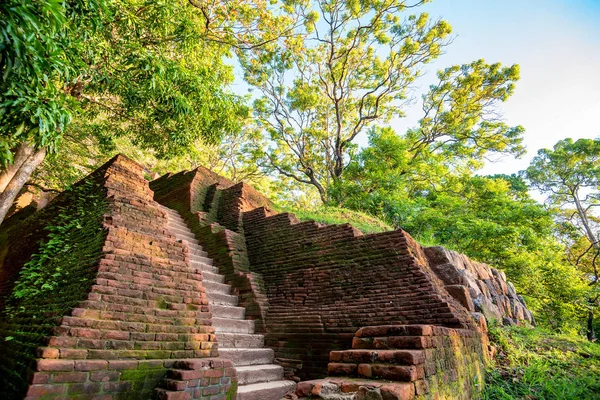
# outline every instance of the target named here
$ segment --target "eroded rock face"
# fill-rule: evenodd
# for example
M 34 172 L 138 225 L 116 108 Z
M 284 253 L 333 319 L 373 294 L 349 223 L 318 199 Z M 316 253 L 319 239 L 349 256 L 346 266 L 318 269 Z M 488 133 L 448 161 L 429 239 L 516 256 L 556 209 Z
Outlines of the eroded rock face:
M 522 297 L 517 294 L 514 285 L 506 280 L 504 272 L 492 268 L 486 264 L 473 261 L 466 256 L 439 246 L 425 248 L 425 252 L 432 270 L 445 284 L 449 293 L 471 312 L 475 311 L 483 314 L 487 320 L 494 319 L 505 324 L 518 324 L 525 321 L 531 324 L 536 324 L 531 311 L 527 307 Z

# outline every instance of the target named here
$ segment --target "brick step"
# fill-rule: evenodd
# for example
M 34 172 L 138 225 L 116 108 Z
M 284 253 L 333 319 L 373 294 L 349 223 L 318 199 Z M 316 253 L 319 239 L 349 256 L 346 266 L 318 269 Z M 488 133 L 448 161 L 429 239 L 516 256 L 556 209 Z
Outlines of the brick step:
M 326 389 L 328 398 L 337 399 L 352 399 L 356 398 L 369 399 L 411 400 L 415 398 L 415 384 L 411 382 L 388 382 L 381 380 L 361 379 L 325 378 L 321 379 L 299 382 L 297 385 L 296 395 L 302 400 L 317 397 Z M 360 395 L 356 395 L 361 387 L 368 389 Z
M 69 336 L 85 339 L 129 340 L 132 333 L 136 333 L 154 335 L 161 338 L 160 340 L 178 340 L 180 334 L 186 334 L 190 337 L 195 334 L 206 333 L 211 333 L 214 329 L 210 326 L 194 326 L 172 325 L 149 324 L 137 323 L 129 323 L 121 322 L 112 326 L 116 327 L 112 330 L 108 330 L 104 328 L 92 327 L 80 327 L 76 326 L 62 325 L 56 328 L 57 333 L 67 332 Z M 126 330 L 128 326 L 130 330 Z
M 193 305 L 186 305 L 184 309 L 166 309 L 155 307 L 146 307 L 130 306 L 114 303 L 109 303 L 87 300 L 79 303 L 77 307 L 73 309 L 72 314 L 75 317 L 80 317 L 92 319 L 115 320 L 128 320 L 128 322 L 150 322 L 153 317 L 166 318 L 172 321 L 175 318 L 195 318 L 206 315 L 209 311 L 208 305 L 201 306 Z
M 415 366 L 410 366 L 391 364 L 370 364 L 364 363 L 360 364 L 350 363 L 328 363 L 328 375 L 333 376 L 346 376 L 353 377 L 357 376 L 361 378 L 378 378 L 392 381 L 407 382 L 413 382 L 424 378 L 424 371 L 423 366 L 419 365 Z
M 112 330 L 124 330 L 134 332 L 142 332 L 146 329 L 148 325 L 177 326 L 194 326 L 201 323 L 210 324 L 211 313 L 205 312 L 194 314 L 181 314 L 174 316 L 154 312 L 156 309 L 136 309 L 135 312 L 112 311 L 100 305 L 98 309 L 89 308 L 85 309 L 86 313 L 81 313 L 75 310 L 82 310 L 82 308 L 77 308 L 73 311 L 74 316 L 63 316 L 62 321 L 63 326 L 82 327 L 89 327 Z M 94 312 L 101 312 L 95 316 Z M 78 318 L 79 314 L 83 318 Z
M 218 274 L 220 270 L 216 267 L 210 264 L 202 263 L 204 262 L 195 261 L 191 260 L 193 261 L 190 261 L 190 265 L 195 268 L 202 272 L 210 272 L 214 274 Z
M 182 230 L 186 230 L 186 229 L 191 231 L 191 230 L 187 224 L 183 219 L 179 220 L 174 219 L 170 218 L 168 222 L 168 227 L 170 228 L 172 227 L 177 228 Z
M 250 334 L 236 333 L 220 332 L 217 335 L 216 334 L 220 349 L 229 348 L 260 348 L 264 347 L 264 341 L 265 343 L 264 335 L 260 334 Z
M 187 245 L 197 244 L 199 243 L 195 237 L 191 233 L 189 234 L 184 234 L 177 232 L 174 231 L 175 237 L 183 243 Z
M 38 348 L 38 353 L 45 358 L 76 359 L 93 359 L 94 353 L 89 354 L 89 350 L 126 350 L 142 352 L 148 350 L 179 351 L 193 351 L 205 349 L 207 342 L 203 340 L 189 341 L 156 341 L 149 338 L 155 334 L 143 334 L 133 333 L 130 340 L 85 339 L 76 337 L 60 337 L 58 341 L 52 341 L 53 346 L 44 347 Z M 133 357 L 134 353 L 126 356 Z M 133 340 L 138 338 L 144 340 Z M 125 354 L 121 352 L 121 357 Z M 192 354 L 188 352 L 188 356 Z
M 223 283 L 219 283 L 205 280 L 203 283 L 207 293 L 231 294 L 231 285 Z
M 342 363 L 353 363 L 357 364 L 364 363 L 391 363 L 401 365 L 419 365 L 425 363 L 425 350 L 382 350 L 360 349 L 351 349 L 353 350 L 335 351 L 330 351 L 330 361 Z
M 81 347 L 79 348 L 69 349 L 65 348 L 57 349 L 60 353 L 65 355 L 61 360 L 123 360 L 166 359 L 196 358 L 211 356 L 211 349 L 181 350 L 145 349 L 132 350 L 124 349 L 98 349 Z M 114 341 L 109 343 L 116 343 Z
M 178 239 L 186 241 L 192 244 L 198 245 L 199 243 L 196 239 L 194 234 L 189 230 L 184 230 L 176 228 L 170 227 L 169 229 L 177 238 Z
M 207 253 L 204 251 L 203 250 L 202 246 L 198 244 L 188 243 L 188 247 L 189 247 L 191 252 L 196 255 L 200 255 L 206 257 Z M 197 253 L 204 253 L 202 254 L 195 254 Z
M 207 255 L 207 254 L 200 245 L 195 245 L 192 243 L 187 243 L 188 247 L 190 251 L 190 255 L 203 257 L 208 258 Z
M 286 396 L 285 395 L 294 391 L 296 386 L 295 382 L 287 380 L 280 380 L 277 381 L 239 386 L 238 389 L 236 400 L 279 400 Z
M 267 365 L 259 365 L 236 367 L 237 376 L 239 385 L 245 385 L 263 382 L 267 382 L 281 380 L 283 379 L 284 372 L 283 367 L 272 364 Z
M 213 317 L 234 319 L 243 320 L 245 317 L 245 308 L 241 307 L 219 305 L 215 304 L 210 307 Z
M 151 315 L 147 315 L 143 320 L 135 316 L 136 321 L 127 321 L 128 314 L 120 315 L 114 319 L 107 319 L 97 318 L 93 319 L 88 317 L 64 316 L 61 321 L 61 325 L 72 327 L 103 329 L 110 331 L 129 331 L 140 332 L 144 325 L 163 325 L 167 326 L 171 325 L 182 326 L 194 326 L 201 323 L 205 323 L 211 319 L 211 313 L 207 312 L 203 313 L 198 313 L 195 315 L 187 318 L 182 316 L 172 317 L 159 317 Z
M 205 281 L 210 281 L 219 283 L 223 283 L 225 282 L 225 278 L 223 275 L 216 273 L 205 271 L 202 274 Z
M 274 351 L 269 348 L 220 348 L 219 353 L 220 357 L 229 359 L 233 362 L 234 366 L 242 366 L 266 364 L 272 364 L 274 359 Z
M 171 295 L 188 295 L 192 292 L 201 292 L 204 287 L 202 278 L 194 280 L 190 279 L 175 279 L 171 281 L 157 279 L 151 286 L 142 283 L 142 281 L 126 280 L 127 275 L 116 276 L 110 276 L 104 273 L 99 273 L 98 278 L 103 280 L 101 284 L 93 285 L 91 290 L 95 293 L 125 295 L 132 298 L 147 298 L 149 293 Z M 125 278 L 122 280 L 118 279 L 121 277 Z
M 166 258 L 154 257 L 150 260 L 141 257 L 137 257 L 132 253 L 127 255 L 123 254 L 112 254 L 113 259 L 106 260 L 106 259 L 101 260 L 100 266 L 109 265 L 125 269 L 129 269 L 133 271 L 139 271 L 143 273 L 154 273 L 158 270 L 162 273 L 168 273 L 175 275 L 179 272 L 190 273 L 194 273 L 194 268 L 191 268 L 187 262 L 183 260 L 179 260 L 175 262 Z
M 129 288 L 136 290 L 148 291 L 156 282 L 156 288 L 165 288 L 175 290 L 192 291 L 197 291 L 198 287 L 202 285 L 204 271 L 194 269 L 194 272 L 169 274 L 168 272 L 154 271 L 153 276 L 146 275 L 145 273 L 141 274 L 136 271 L 128 271 L 118 267 L 103 265 L 98 272 L 96 284 L 99 285 L 113 287 L 126 290 Z M 136 273 L 135 276 L 128 272 Z
M 218 293 L 206 293 L 210 304 L 222 305 L 237 306 L 239 302 L 238 296 Z
M 254 320 L 242 320 L 222 318 L 218 318 L 212 317 L 212 325 L 215 329 L 215 332 L 244 333 L 254 333 Z
M 213 265 L 213 261 L 211 258 L 190 254 L 190 258 L 191 262 L 195 262 L 200 263 L 211 266 Z
M 113 287 L 121 289 L 125 289 L 140 290 L 146 292 L 152 289 L 152 286 L 154 286 L 160 289 L 166 289 L 186 291 L 198 291 L 202 286 L 203 281 L 207 279 L 204 275 L 208 272 L 201 271 L 200 273 L 188 274 L 178 274 L 175 276 L 164 274 L 156 274 L 151 278 L 154 280 L 151 287 L 148 283 L 149 278 L 141 278 L 137 276 L 115 272 L 117 269 L 111 267 L 105 268 L 98 272 L 97 279 L 98 285 Z M 104 278 L 107 282 L 99 280 Z

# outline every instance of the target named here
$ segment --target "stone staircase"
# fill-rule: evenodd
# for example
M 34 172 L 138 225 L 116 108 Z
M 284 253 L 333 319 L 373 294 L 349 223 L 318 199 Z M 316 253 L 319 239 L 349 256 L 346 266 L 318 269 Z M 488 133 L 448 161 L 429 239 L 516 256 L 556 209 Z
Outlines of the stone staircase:
M 283 379 L 283 367 L 273 364 L 274 354 L 272 349 L 264 347 L 264 335 L 254 333 L 254 321 L 245 319 L 245 309 L 238 306 L 238 296 L 231 294 L 232 289 L 230 285 L 225 283 L 225 277 L 219 273 L 218 267 L 212 265 L 212 261 L 202 249 L 194 235 L 180 215 L 175 211 L 163 206 L 163 210 L 168 213 L 169 229 L 175 236 L 189 247 L 191 265 L 202 270 L 203 282 L 209 301 L 212 314 L 212 324 L 215 329 L 219 345 L 219 355 L 224 358 L 232 360 L 237 373 L 238 383 L 237 400 L 279 400 L 295 388 L 295 382 Z

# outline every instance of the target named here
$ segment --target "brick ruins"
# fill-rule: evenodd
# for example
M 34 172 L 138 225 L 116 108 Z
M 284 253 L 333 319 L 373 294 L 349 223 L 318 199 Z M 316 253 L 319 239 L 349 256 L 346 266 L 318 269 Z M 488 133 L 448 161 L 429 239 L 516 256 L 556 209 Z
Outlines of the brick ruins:
M 0 253 L 0 384 L 7 399 L 259 399 L 303 398 L 348 399 L 476 398 L 483 384 L 484 364 L 490 354 L 486 322 L 492 318 L 507 323 L 533 323 L 533 317 L 502 272 L 439 247 L 423 248 L 402 230 L 366 235 L 349 225 L 323 225 L 313 222 L 299 222 L 292 214 L 276 213 L 268 200 L 245 183 L 235 184 L 203 168 L 164 176 L 150 183 L 144 179 L 143 168 L 125 157 L 118 156 L 12 229 Z M 83 187 L 87 196 L 99 197 L 97 221 L 82 213 L 90 229 L 80 229 L 60 257 L 78 257 L 78 251 L 89 253 L 74 271 L 60 274 L 60 288 L 25 296 L 17 290 L 25 278 L 31 276 L 32 260 L 51 236 L 45 227 L 57 222 L 70 204 L 81 200 Z

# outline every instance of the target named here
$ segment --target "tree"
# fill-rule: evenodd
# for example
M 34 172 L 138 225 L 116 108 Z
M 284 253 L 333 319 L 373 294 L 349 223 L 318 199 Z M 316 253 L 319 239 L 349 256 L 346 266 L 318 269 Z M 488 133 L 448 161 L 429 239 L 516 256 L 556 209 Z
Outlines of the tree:
M 311 2 L 315 9 L 306 13 L 306 19 L 313 21 L 307 30 L 276 52 L 245 58 L 246 79 L 262 91 L 263 97 L 255 103 L 256 116 L 263 125 L 273 144 L 267 155 L 271 166 L 281 174 L 317 188 L 323 202 L 329 201 L 329 188 L 340 179 L 356 154 L 355 138 L 370 126 L 401 116 L 413 84 L 420 75 L 422 67 L 438 57 L 449 41 L 451 29 L 446 21 L 431 21 L 426 14 L 412 15 L 401 21 L 400 14 L 423 3 L 392 0 L 363 2 L 331 0 Z M 494 108 L 495 102 L 507 100 L 513 90 L 513 81 L 518 79 L 518 66 L 503 68 L 499 64 L 487 65 L 481 60 L 468 65 L 449 68 L 439 73 L 440 80 L 423 99 L 424 116 L 419 129 L 410 133 L 414 156 L 418 158 L 423 151 L 439 146 L 436 150 L 449 152 L 481 150 L 518 151 L 520 128 L 509 128 L 499 120 Z
M 597 286 L 600 278 L 597 262 L 600 255 L 600 218 L 594 213 L 595 207 L 600 206 L 600 139 L 580 139 L 576 141 L 569 138 L 557 142 L 552 150 L 548 149 L 541 149 L 531 163 L 525 174 L 530 183 L 542 193 L 548 195 L 548 203 L 560 211 L 562 226 L 562 237 L 566 239 L 570 249 L 572 263 L 583 270 L 588 274 L 590 286 Z M 593 307 L 598 305 L 599 295 L 596 293 L 590 296 L 589 327 L 588 336 L 591 341 L 595 336 L 593 329 Z
M 110 146 L 115 137 L 126 136 L 136 145 L 163 158 L 172 157 L 199 139 L 216 140 L 223 134 L 237 131 L 248 111 L 240 97 L 232 94 L 226 87 L 233 79 L 232 69 L 223 63 L 232 48 L 261 46 L 282 36 L 295 22 L 261 0 L 203 3 L 181 0 L 148 2 L 140 0 L 78 0 L 66 2 L 9 0 L 0 4 L 0 168 L 0 223 L 23 185 L 48 153 L 54 153 L 68 135 L 86 141 L 94 135 L 102 145 Z
M 375 128 L 370 131 L 369 145 L 360 151 L 355 160 L 349 165 L 341 183 L 334 187 L 332 197 L 345 207 L 374 215 L 397 228 L 403 228 L 425 245 L 442 245 L 465 254 L 474 259 L 504 270 L 509 278 L 526 298 L 530 307 L 541 324 L 556 329 L 566 329 L 579 326 L 585 309 L 585 297 L 588 293 L 583 274 L 567 262 L 565 247 L 555 236 L 557 225 L 554 219 L 555 213 L 532 199 L 528 192 L 529 188 L 523 178 L 516 175 L 473 176 L 477 164 L 469 154 L 424 151 L 414 159 L 411 138 L 399 136 L 391 128 Z

